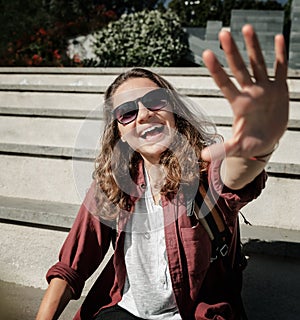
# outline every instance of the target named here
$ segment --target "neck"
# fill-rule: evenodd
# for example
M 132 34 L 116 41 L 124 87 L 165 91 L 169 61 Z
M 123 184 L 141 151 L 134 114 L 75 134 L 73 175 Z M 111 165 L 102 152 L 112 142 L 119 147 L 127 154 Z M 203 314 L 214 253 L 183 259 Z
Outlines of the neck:
M 160 163 L 160 158 L 155 157 L 155 159 L 153 156 L 153 158 L 142 156 L 142 157 L 144 161 L 144 165 L 148 173 L 151 169 L 152 171 L 154 166 L 155 167 L 160 166 L 159 161 Z
M 145 163 L 145 168 L 147 172 L 149 177 L 151 190 L 153 198 L 157 205 L 160 199 L 160 192 L 165 180 L 165 170 L 163 165 L 159 164 L 154 164 L 150 165 Z

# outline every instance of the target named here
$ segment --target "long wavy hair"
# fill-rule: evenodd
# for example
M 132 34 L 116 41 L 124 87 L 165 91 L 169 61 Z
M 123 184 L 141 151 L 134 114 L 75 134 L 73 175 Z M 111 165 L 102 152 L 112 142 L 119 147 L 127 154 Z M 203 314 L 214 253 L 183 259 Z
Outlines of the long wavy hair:
M 215 142 L 221 137 L 216 133 L 215 126 L 203 116 L 199 116 L 188 107 L 188 99 L 180 96 L 175 90 L 171 84 L 159 75 L 149 70 L 140 68 L 134 68 L 119 75 L 115 80 L 108 88 L 104 97 L 104 111 L 105 125 L 101 142 L 101 150 L 95 162 L 94 178 L 96 181 L 96 199 L 99 205 L 99 212 L 96 214 L 105 219 L 112 220 L 116 218 L 121 211 L 128 211 L 133 203 L 133 191 L 128 181 L 136 183 L 141 162 L 143 161 L 141 155 L 130 147 L 126 142 L 122 142 L 119 132 L 117 121 L 112 118 L 112 98 L 119 86 L 129 79 L 138 78 L 145 78 L 149 79 L 158 86 L 167 90 L 172 104 L 175 121 L 176 137 L 167 150 L 162 153 L 160 159 L 160 164 L 163 165 L 166 174 L 161 189 L 161 194 L 171 200 L 181 187 L 187 192 L 200 184 L 207 172 L 208 164 L 201 160 L 201 150 L 205 147 Z

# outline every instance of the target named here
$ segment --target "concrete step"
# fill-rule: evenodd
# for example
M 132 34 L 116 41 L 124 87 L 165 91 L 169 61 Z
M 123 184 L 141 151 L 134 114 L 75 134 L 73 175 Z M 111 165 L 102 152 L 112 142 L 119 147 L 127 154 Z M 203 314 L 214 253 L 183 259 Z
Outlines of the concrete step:
M 72 226 L 80 205 L 65 203 L 60 203 L 52 201 L 26 199 L 0 196 L 0 222 L 15 223 L 21 225 L 43 228 L 51 230 L 68 231 Z M 286 223 L 285 228 L 279 227 L 274 224 L 273 226 L 255 225 L 255 221 L 257 217 L 252 211 L 248 214 L 247 210 L 242 210 L 244 215 L 251 224 L 251 225 L 244 224 L 242 216 L 240 217 L 241 229 L 241 236 L 244 243 L 248 243 L 259 240 L 275 244 L 275 242 L 284 243 L 300 243 L 300 235 L 299 230 L 290 228 Z M 290 251 L 289 256 L 300 258 L 300 250 L 298 253 Z M 284 252 L 277 252 L 278 255 L 285 256 Z M 280 250 L 285 250 L 285 248 L 281 248 Z
M 58 230 L 69 230 L 73 223 L 79 208 L 79 205 L 74 204 L 50 201 L 21 198 L 9 197 L 0 196 L 0 221 L 8 221 L 11 223 L 21 223 L 27 225 L 33 225 L 41 227 L 46 227 L 49 229 L 54 228 Z
M 49 267 L 57 261 L 59 249 L 67 235 L 65 232 L 5 224 L 0 224 L 1 231 L 0 236 L 0 253 L 1 257 L 0 264 L 1 273 L 0 280 L 0 307 L 2 320 L 17 320 L 21 319 L 28 320 L 34 319 L 47 286 L 45 279 L 45 275 Z M 299 259 L 288 258 L 289 253 L 287 250 L 284 258 L 278 255 L 278 250 L 274 250 L 273 242 L 269 242 L 268 250 L 263 251 L 259 254 L 252 250 L 247 248 L 248 266 L 245 270 L 243 293 L 244 300 L 249 319 L 260 319 L 297 320 L 300 310 L 298 301 L 299 291 L 299 272 L 300 264 Z M 102 265 L 87 282 L 80 300 L 71 302 L 60 318 L 62 320 L 68 320 L 72 319 L 88 291 L 100 272 Z M 257 247 L 262 243 L 257 241 Z
M 85 74 L 79 75 L 75 74 L 61 75 L 52 74 L 42 77 L 38 74 L 14 74 L 8 75 L 0 73 L 0 90 L 21 91 L 39 91 L 76 92 L 86 92 L 103 93 L 111 82 L 112 83 L 116 76 L 114 75 L 97 75 Z M 183 77 L 173 75 L 175 76 L 166 76 L 166 79 L 170 81 L 175 87 L 184 91 L 185 92 L 199 92 L 199 94 L 204 94 L 210 91 L 215 94 L 219 95 L 219 91 L 212 79 L 208 77 L 188 76 Z
M 0 172 L 0 192 L 4 205 L 2 212 L 7 212 L 1 219 L 19 220 L 27 223 L 46 224 L 54 217 L 63 226 L 66 218 L 62 216 L 61 221 L 55 215 L 39 214 L 35 208 L 39 208 L 39 202 L 47 202 L 61 204 L 80 205 L 91 180 L 94 159 L 99 149 L 97 142 L 103 128 L 101 104 L 103 96 L 99 87 L 105 87 L 122 69 L 92 69 L 26 68 L 7 69 L 0 68 L 0 136 L 0 166 L 6 169 Z M 299 230 L 300 222 L 293 217 L 297 217 L 297 207 L 292 206 L 297 203 L 298 196 L 296 192 L 299 181 L 300 166 L 298 153 L 299 147 L 299 137 L 300 101 L 296 97 L 300 76 L 295 70 L 290 75 L 290 87 L 295 94 L 291 102 L 291 114 L 289 128 L 267 167 L 271 176 L 269 182 L 271 187 L 260 206 L 247 208 L 250 214 L 254 213 L 254 224 L 276 227 L 281 226 Z M 226 138 L 230 137 L 232 117 L 230 107 L 204 68 L 178 69 L 166 68 L 153 71 L 163 74 L 183 93 L 193 100 L 217 123 L 219 131 Z M 285 198 L 292 204 L 287 225 L 280 214 L 284 209 L 280 195 L 283 189 L 287 193 Z M 25 215 L 20 213 L 21 207 L 17 209 L 13 203 L 22 203 L 23 199 L 27 199 L 29 207 Z M 1 80 L 3 85 L 7 84 L 24 86 L 18 91 L 1 90 Z M 32 91 L 28 90 L 26 82 L 32 85 Z M 93 88 L 85 93 L 85 87 Z M 263 214 L 261 220 L 259 214 L 262 210 Z M 29 201 L 38 201 L 35 205 Z M 84 88 L 76 91 L 73 88 Z M 280 207 L 280 212 L 275 209 Z M 59 92 L 55 91 L 59 87 Z
M 295 190 L 300 190 L 300 179 L 281 178 L 270 176 L 267 182 L 267 184 L 261 195 L 254 201 L 250 203 L 242 209 L 243 213 L 250 222 L 255 226 L 260 226 L 297 230 L 299 236 L 300 226 L 300 219 L 299 215 L 300 199 Z
M 82 119 L 35 118 L 31 117 L 12 117 L 0 116 L 0 151 L 5 152 L 16 153 L 33 154 L 42 156 L 71 157 L 77 157 L 86 155 L 89 158 L 94 158 L 98 152 L 99 148 L 98 143 L 99 138 L 103 131 L 104 123 L 102 120 Z
M 7 282 L 0 280 L 0 294 L 1 300 L 0 304 L 1 320 L 17 320 L 21 319 L 26 320 L 30 320 L 35 319 L 40 304 L 45 293 L 45 289 L 35 288 L 30 285 L 26 286 L 12 282 Z M 59 318 L 61 320 L 68 320 L 72 319 L 83 301 L 84 297 L 83 297 L 78 300 L 72 300 L 68 305 L 62 314 Z
M 1 257 L 0 265 L 1 271 L 0 279 L 3 281 L 16 283 L 25 286 L 45 289 L 47 285 L 45 277 L 47 271 L 51 266 L 57 262 L 59 251 L 67 235 L 66 231 L 49 230 L 49 229 L 3 223 L 0 223 L 1 231 L 0 237 L 1 243 L 0 253 Z M 89 289 L 100 273 L 108 261 L 112 253 L 111 247 L 103 262 L 87 282 L 83 291 L 83 295 L 86 295 Z
M 206 115 L 210 117 L 214 123 L 221 126 L 224 125 L 232 125 L 233 118 L 232 115 L 232 111 L 229 103 L 226 99 L 222 98 L 218 98 L 212 97 L 208 99 L 207 97 L 191 97 L 191 100 L 194 101 L 201 111 Z M 291 129 L 296 130 L 300 129 L 300 101 L 290 101 L 290 108 L 288 128 Z
M 1 173 L 0 178 L 1 187 L 0 191 L 1 197 L 1 218 L 13 221 L 20 221 L 28 223 L 43 224 L 49 225 L 52 220 L 56 223 L 65 227 L 64 221 L 70 219 L 71 215 L 63 210 L 58 204 L 53 212 L 47 209 L 46 204 L 50 202 L 61 203 L 65 203 L 73 205 L 79 205 L 82 201 L 87 189 L 91 182 L 91 174 L 94 164 L 81 161 L 79 164 L 79 169 L 74 168 L 74 164 L 71 160 L 63 161 L 63 160 L 28 157 L 6 156 L 1 156 L 1 166 L 6 168 L 5 172 Z M 253 225 L 297 230 L 300 231 L 300 218 L 299 214 L 300 200 L 298 196 L 298 191 L 300 188 L 300 180 L 298 179 L 270 176 L 268 180 L 267 187 L 259 198 L 249 204 L 242 210 Z M 62 214 L 62 218 L 58 218 L 57 214 Z M 40 208 L 45 208 L 39 212 Z M 14 179 L 10 179 L 13 175 Z
M 0 171 L 0 195 L 6 197 L 21 198 L 44 201 L 50 201 L 74 204 L 80 204 L 84 197 L 86 191 L 92 180 L 91 176 L 93 171 L 94 166 L 93 162 L 83 161 L 77 161 L 70 159 L 67 160 L 59 158 L 36 157 L 23 155 L 1 155 L 0 160 L 1 167 L 6 169 Z
M 103 92 L 111 81 L 124 69 L 115 68 L 15 68 L 0 68 L 0 165 L 3 169 L 0 173 L 0 271 L 0 285 L 9 301 L 15 301 L 10 309 L 18 313 L 9 313 L 12 319 L 33 319 L 39 303 L 33 294 L 34 304 L 23 306 L 26 301 L 28 290 L 16 286 L 14 294 L 6 284 L 14 282 L 20 285 L 45 289 L 47 285 L 45 279 L 45 275 L 49 267 L 57 261 L 58 251 L 64 240 L 91 182 L 94 165 L 92 160 L 99 150 L 98 139 L 103 128 L 102 109 Z M 299 75 L 297 71 L 290 71 L 291 107 L 289 128 L 267 167 L 270 176 L 266 188 L 259 199 L 245 207 L 242 212 L 254 226 L 249 226 L 241 223 L 242 238 L 248 253 L 276 254 L 281 256 L 299 258 L 300 229 L 299 202 L 300 173 L 299 146 L 300 96 Z M 153 70 L 167 77 L 179 90 L 200 105 L 202 110 L 218 125 L 218 130 L 226 138 L 230 137 L 232 114 L 229 105 L 213 82 L 205 68 L 159 68 Z M 287 303 L 289 314 L 285 310 L 283 319 L 292 319 L 296 306 L 293 299 L 298 289 L 293 288 L 289 291 Z M 265 280 L 274 264 L 273 260 L 266 268 L 267 272 L 260 278 L 255 277 L 255 292 L 261 292 L 260 283 Z M 106 263 L 112 251 L 110 251 L 102 265 L 87 283 L 83 293 L 85 295 Z M 259 319 L 265 309 L 265 304 L 256 312 L 256 308 L 249 307 L 251 319 Z M 80 305 L 75 303 L 61 318 L 70 320 L 71 312 Z M 298 265 L 288 264 L 287 270 L 295 276 Z M 244 291 L 247 299 L 253 304 L 252 292 Z M 255 270 L 261 274 L 262 263 Z M 18 312 L 14 305 L 23 307 L 22 311 Z M 278 272 L 282 273 L 282 265 L 278 264 Z M 276 277 L 267 280 L 273 284 Z M 252 279 L 254 275 L 250 272 L 247 277 Z M 267 288 L 274 288 L 267 282 Z M 281 281 L 278 286 L 282 288 Z
M 41 75 L 32 73 L 24 74 L 9 74 L 1 73 L 0 69 L 0 91 L 28 91 L 59 92 L 71 92 L 94 93 L 103 93 L 109 84 L 115 79 L 115 75 L 109 74 L 105 74 L 100 76 L 97 74 L 51 74 L 41 77 Z M 179 75 L 166 75 L 165 78 L 171 82 L 182 94 L 197 96 L 222 96 L 222 93 L 216 85 L 211 77 L 204 76 L 190 75 L 183 76 Z M 289 79 L 288 81 L 291 99 L 300 99 L 300 79 Z
M 0 91 L 0 114 L 13 115 L 21 115 L 35 116 L 71 118 L 85 117 L 94 110 L 97 109 L 102 112 L 103 98 L 102 94 L 85 93 L 51 92 L 34 92 Z M 98 116 L 102 116 L 101 112 Z
M 114 67 L 100 68 L 102 67 L 90 68 L 71 67 L 65 68 L 39 67 L 0 67 L 0 74 L 5 75 L 42 75 L 43 77 L 49 75 L 95 75 L 99 76 L 106 75 L 113 75 L 116 77 L 121 73 L 131 69 L 127 67 L 125 68 Z M 200 76 L 202 77 L 207 76 L 211 77 L 209 71 L 204 67 L 200 67 L 159 67 L 147 68 L 163 76 L 179 76 L 183 77 L 190 76 Z M 288 69 L 288 78 L 295 78 L 300 77 L 299 70 Z M 267 71 L 270 76 L 274 75 L 274 70 L 275 69 L 271 68 Z M 227 68 L 224 69 L 231 75 L 231 71 Z
M 104 123 L 102 120 L 84 119 L 68 119 L 46 118 L 16 117 L 12 117 L 0 116 L 0 151 L 7 154 L 30 155 L 53 157 L 93 159 L 97 156 L 99 149 L 99 138 L 103 132 Z M 276 150 L 268 167 L 268 172 L 295 175 L 300 175 L 300 162 L 298 154 L 300 147 L 300 137 L 298 131 L 287 131 L 281 140 L 279 148 Z M 225 140 L 230 138 L 231 134 L 231 127 L 218 126 L 217 130 L 221 133 Z
M 249 319 L 257 319 L 298 320 L 300 309 L 298 301 L 299 291 L 299 274 L 300 262 L 296 259 L 291 259 L 251 253 L 249 256 L 248 265 L 244 273 L 243 299 L 247 313 Z M 10 282 L 0 281 L 0 297 L 1 295 L 0 309 L 4 320 L 30 320 L 35 319 L 36 314 L 45 291 L 39 288 L 35 288 L 30 285 L 26 286 Z M 71 301 L 60 317 L 59 320 L 68 320 L 72 319 L 83 301 L 84 295 L 79 300 Z M 279 309 L 278 305 L 282 306 Z
M 0 91 L 0 115 L 11 116 L 55 117 L 58 118 L 90 118 L 101 119 L 103 116 L 103 95 L 90 93 L 61 93 L 49 92 L 45 93 L 37 92 L 20 92 Z M 221 97 L 204 97 L 186 96 L 196 104 L 194 108 L 198 108 L 213 120 L 216 124 L 223 125 L 228 125 L 232 123 L 232 112 L 229 104 L 227 100 Z M 292 129 L 296 129 L 300 128 L 300 101 L 290 101 L 290 114 L 288 128 Z
M 42 67 L 0 67 L 0 74 L 34 74 L 51 75 L 55 74 L 60 75 L 69 75 L 67 74 L 79 75 L 86 74 L 102 76 L 103 75 L 118 75 L 132 68 L 127 67 L 96 67 L 90 68 L 72 67 L 64 68 Z M 165 76 L 168 75 L 178 75 L 182 76 L 193 75 L 210 75 L 206 68 L 198 67 L 152 67 L 148 69 Z

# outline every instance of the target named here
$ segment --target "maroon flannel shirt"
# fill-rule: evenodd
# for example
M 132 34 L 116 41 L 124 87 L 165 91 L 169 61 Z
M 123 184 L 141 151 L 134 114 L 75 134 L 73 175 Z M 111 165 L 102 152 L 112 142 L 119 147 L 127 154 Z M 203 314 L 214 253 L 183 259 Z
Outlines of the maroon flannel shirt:
M 210 262 L 211 254 L 211 242 L 202 225 L 187 215 L 186 208 L 183 201 L 169 201 L 165 198 L 162 199 L 165 223 L 165 239 L 172 285 L 180 315 L 185 320 L 194 319 L 198 320 L 211 319 L 219 320 L 238 319 L 235 303 L 236 292 L 233 288 L 242 284 L 240 283 L 235 284 L 227 277 L 222 261 Z M 46 276 L 49 283 L 53 277 L 58 277 L 67 281 L 73 293 L 73 298 L 78 300 L 86 281 L 98 267 L 108 250 L 115 233 L 114 229 L 110 227 L 92 214 L 95 210 L 95 203 L 92 186 L 79 210 L 75 221 L 61 249 L 58 262 L 50 268 Z M 129 215 L 125 213 L 120 216 L 118 230 L 116 237 L 114 254 L 89 292 L 83 304 L 73 320 L 91 319 L 102 308 L 117 304 L 121 300 L 126 274 L 124 254 L 124 241 L 125 235 L 124 228 Z M 235 191 L 225 188 L 221 180 L 219 172 L 220 162 L 213 162 L 209 168 L 208 181 L 210 188 L 216 196 L 226 222 L 233 234 L 233 243 L 236 236 L 238 211 L 249 202 L 259 196 L 265 185 L 267 173 L 263 172 L 248 185 L 241 190 Z M 141 164 L 140 174 L 136 182 L 137 200 L 144 192 L 145 181 Z M 229 253 L 233 258 L 235 249 L 233 245 Z M 131 207 L 127 210 L 132 213 L 135 209 Z

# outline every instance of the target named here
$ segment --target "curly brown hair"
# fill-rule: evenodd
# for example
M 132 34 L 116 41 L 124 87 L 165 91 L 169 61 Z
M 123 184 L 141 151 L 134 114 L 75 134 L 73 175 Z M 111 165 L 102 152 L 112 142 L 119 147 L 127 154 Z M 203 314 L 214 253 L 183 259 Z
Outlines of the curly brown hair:
M 188 99 L 181 97 L 175 90 L 171 84 L 159 75 L 149 70 L 141 68 L 134 68 L 119 75 L 106 91 L 104 109 L 105 126 L 101 142 L 101 150 L 95 162 L 94 178 L 96 181 L 96 199 L 99 204 L 99 216 L 105 219 L 112 220 L 116 218 L 121 210 L 128 210 L 132 204 L 132 191 L 128 185 L 128 181 L 136 182 L 139 170 L 139 166 L 142 161 L 141 155 L 130 147 L 126 142 L 121 141 L 117 123 L 112 117 L 111 111 L 112 107 L 111 99 L 121 84 L 130 79 L 135 78 L 146 78 L 150 80 L 158 86 L 167 90 L 172 104 L 175 121 L 175 125 L 177 133 L 176 137 L 168 149 L 161 154 L 160 163 L 166 170 L 166 176 L 160 193 L 171 200 L 181 187 L 187 192 L 197 186 L 207 171 L 208 164 L 201 160 L 201 150 L 205 147 L 215 142 L 220 136 L 216 133 L 214 125 L 203 117 L 199 117 L 188 108 L 187 103 Z M 213 131 L 209 131 L 208 128 L 213 128 Z M 124 184 L 128 188 L 123 188 Z

